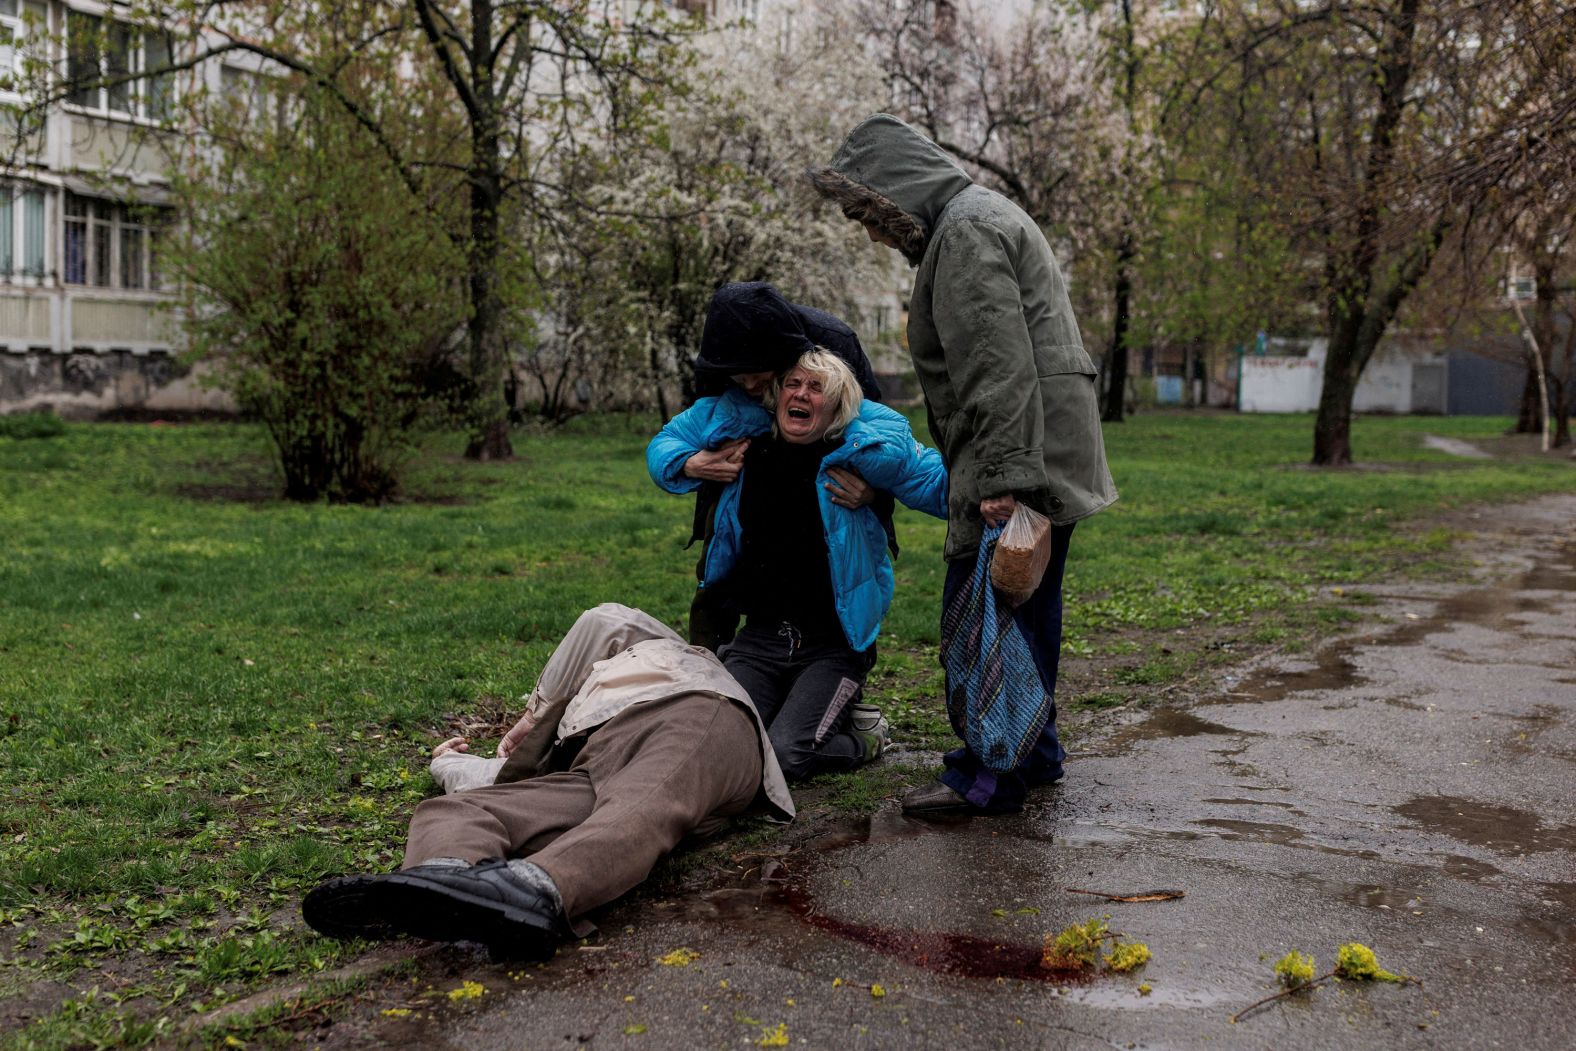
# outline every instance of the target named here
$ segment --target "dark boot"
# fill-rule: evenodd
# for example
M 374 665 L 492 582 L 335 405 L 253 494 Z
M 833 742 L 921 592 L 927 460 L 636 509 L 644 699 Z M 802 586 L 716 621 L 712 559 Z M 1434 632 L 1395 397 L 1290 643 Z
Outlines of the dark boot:
M 572 935 L 559 905 L 551 893 L 517 876 L 503 859 L 487 859 L 471 867 L 419 866 L 379 878 L 377 894 L 388 899 L 387 919 L 401 931 L 412 936 L 437 941 L 472 941 L 485 944 L 496 958 L 542 961 L 552 958 L 558 944 Z
M 351 875 L 328 880 L 309 892 L 302 901 L 303 917 L 308 925 L 321 934 L 338 939 L 363 938 L 377 940 L 397 937 L 400 933 L 386 916 L 387 901 L 378 894 L 378 882 L 387 877 L 375 875 Z

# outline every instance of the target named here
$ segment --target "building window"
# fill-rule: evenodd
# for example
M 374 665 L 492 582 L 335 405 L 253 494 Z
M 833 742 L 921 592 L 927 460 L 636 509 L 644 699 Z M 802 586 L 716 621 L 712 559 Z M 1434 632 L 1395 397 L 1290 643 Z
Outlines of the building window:
M 22 28 L 19 16 L 19 0 L 0 0 L 0 92 L 13 93 L 17 91 L 20 71 L 20 48 L 22 37 Z
M 13 222 L 14 194 L 10 187 L 0 188 L 0 267 L 8 277 L 14 272 L 14 226 Z
M 118 203 L 66 192 L 64 206 L 63 279 L 65 283 L 127 290 L 160 289 L 158 250 L 171 214 L 171 209 Z
M 67 76 L 73 87 L 68 97 L 70 102 L 85 109 L 157 120 L 170 118 L 173 108 L 174 80 L 171 39 L 168 33 L 139 31 L 127 25 L 72 11 L 68 17 Z
M 44 192 L 34 189 L 22 193 L 22 256 L 23 274 L 40 279 L 45 276 L 45 253 L 46 237 Z
M 0 279 L 9 281 L 19 277 L 41 279 L 45 272 L 44 247 L 45 243 L 44 194 L 42 190 L 0 185 Z
M 221 89 L 223 97 L 230 107 L 251 126 L 260 129 L 267 128 L 270 124 L 282 134 L 290 126 L 287 96 L 278 90 L 275 78 L 262 73 L 224 65 L 221 69 Z

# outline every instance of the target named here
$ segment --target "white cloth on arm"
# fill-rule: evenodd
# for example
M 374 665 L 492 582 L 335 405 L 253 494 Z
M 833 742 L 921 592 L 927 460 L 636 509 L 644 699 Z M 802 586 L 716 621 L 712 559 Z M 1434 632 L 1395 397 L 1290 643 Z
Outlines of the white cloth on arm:
M 459 752 L 448 752 L 431 760 L 429 769 L 433 778 L 445 793 L 463 791 L 493 784 L 506 759 L 502 757 L 481 757 Z

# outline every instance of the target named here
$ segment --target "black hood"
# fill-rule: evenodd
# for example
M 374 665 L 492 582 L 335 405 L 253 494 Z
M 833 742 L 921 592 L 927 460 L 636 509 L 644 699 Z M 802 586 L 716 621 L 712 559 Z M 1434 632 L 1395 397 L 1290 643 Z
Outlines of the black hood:
M 761 281 L 724 284 L 713 296 L 704 325 L 699 352 L 694 364 L 697 374 L 710 374 L 709 378 L 725 378 L 732 375 L 789 369 L 804 354 L 814 347 L 794 306 L 769 284 Z

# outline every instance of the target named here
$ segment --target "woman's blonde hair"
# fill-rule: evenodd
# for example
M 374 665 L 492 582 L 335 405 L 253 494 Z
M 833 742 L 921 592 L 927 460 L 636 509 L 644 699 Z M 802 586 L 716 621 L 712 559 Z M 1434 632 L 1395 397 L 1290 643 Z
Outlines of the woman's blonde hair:
M 784 379 L 796 366 L 820 380 L 824 397 L 833 404 L 832 418 L 824 437 L 830 439 L 839 438 L 849 424 L 858 416 L 864 396 L 850 367 L 840 358 L 825 348 L 817 346 L 801 356 L 793 366 L 778 375 L 770 388 L 767 407 L 773 414 L 773 431 L 776 435 L 775 414 Z

